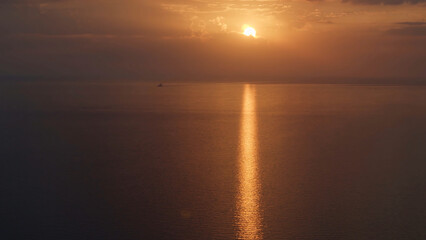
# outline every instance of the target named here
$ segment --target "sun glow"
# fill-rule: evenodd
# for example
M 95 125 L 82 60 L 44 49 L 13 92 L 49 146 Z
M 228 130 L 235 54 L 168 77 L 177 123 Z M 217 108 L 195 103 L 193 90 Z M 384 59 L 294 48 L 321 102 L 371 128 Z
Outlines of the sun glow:
M 257 37 L 256 36 L 256 30 L 252 27 L 248 25 L 244 25 L 243 28 L 243 34 L 247 36 Z

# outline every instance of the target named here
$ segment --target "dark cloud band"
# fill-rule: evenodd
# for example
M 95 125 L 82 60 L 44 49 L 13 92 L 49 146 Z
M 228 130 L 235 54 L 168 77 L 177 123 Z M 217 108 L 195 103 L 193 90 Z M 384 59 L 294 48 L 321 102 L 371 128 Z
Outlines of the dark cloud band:
M 411 4 L 415 4 L 422 3 L 426 2 L 426 0 L 343 0 L 343 2 L 347 2 L 359 4 L 379 5 L 381 4 L 386 5 L 397 5 L 406 3 Z

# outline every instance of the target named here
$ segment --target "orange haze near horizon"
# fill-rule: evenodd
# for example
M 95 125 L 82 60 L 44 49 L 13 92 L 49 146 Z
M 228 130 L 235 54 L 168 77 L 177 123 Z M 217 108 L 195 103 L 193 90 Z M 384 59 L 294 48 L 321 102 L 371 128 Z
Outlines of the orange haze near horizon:
M 269 0 L 261 1 L 151 0 L 125 0 L 121 1 L 107 0 L 37 0 L 29 1 L 19 0 L 0 3 L 0 47 L 2 52 L 0 77 L 69 78 L 95 78 L 192 81 L 204 80 L 285 79 L 351 79 L 356 78 L 379 79 L 419 79 L 426 82 L 426 39 L 425 0 L 365 0 L 289 1 Z M 256 31 L 255 38 L 246 38 L 242 29 L 242 25 L 249 25 Z

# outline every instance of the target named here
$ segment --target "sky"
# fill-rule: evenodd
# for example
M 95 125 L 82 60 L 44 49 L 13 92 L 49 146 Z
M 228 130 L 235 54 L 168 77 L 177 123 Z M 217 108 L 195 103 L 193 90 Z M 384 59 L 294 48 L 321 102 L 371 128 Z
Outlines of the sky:
M 115 80 L 128 79 L 146 81 L 330 81 L 350 82 L 354 79 L 365 79 L 373 81 L 418 81 L 426 83 L 426 0 L 261 0 L 255 1 L 239 0 L 56 0 L 1 0 L 0 5 L 0 79 L 36 79 Z M 256 38 L 242 35 L 244 25 L 249 25 L 257 30 Z

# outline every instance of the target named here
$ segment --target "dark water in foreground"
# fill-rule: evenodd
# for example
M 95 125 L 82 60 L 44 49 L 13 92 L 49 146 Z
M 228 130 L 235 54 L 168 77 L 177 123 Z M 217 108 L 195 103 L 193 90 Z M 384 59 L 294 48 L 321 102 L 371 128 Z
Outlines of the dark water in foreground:
M 167 85 L 160 89 L 150 84 L 130 83 L 1 83 L 0 96 L 1 203 L 0 207 L 2 222 L 0 238 L 9 239 L 217 239 L 426 239 L 426 87 L 416 86 L 293 85 L 195 84 Z

